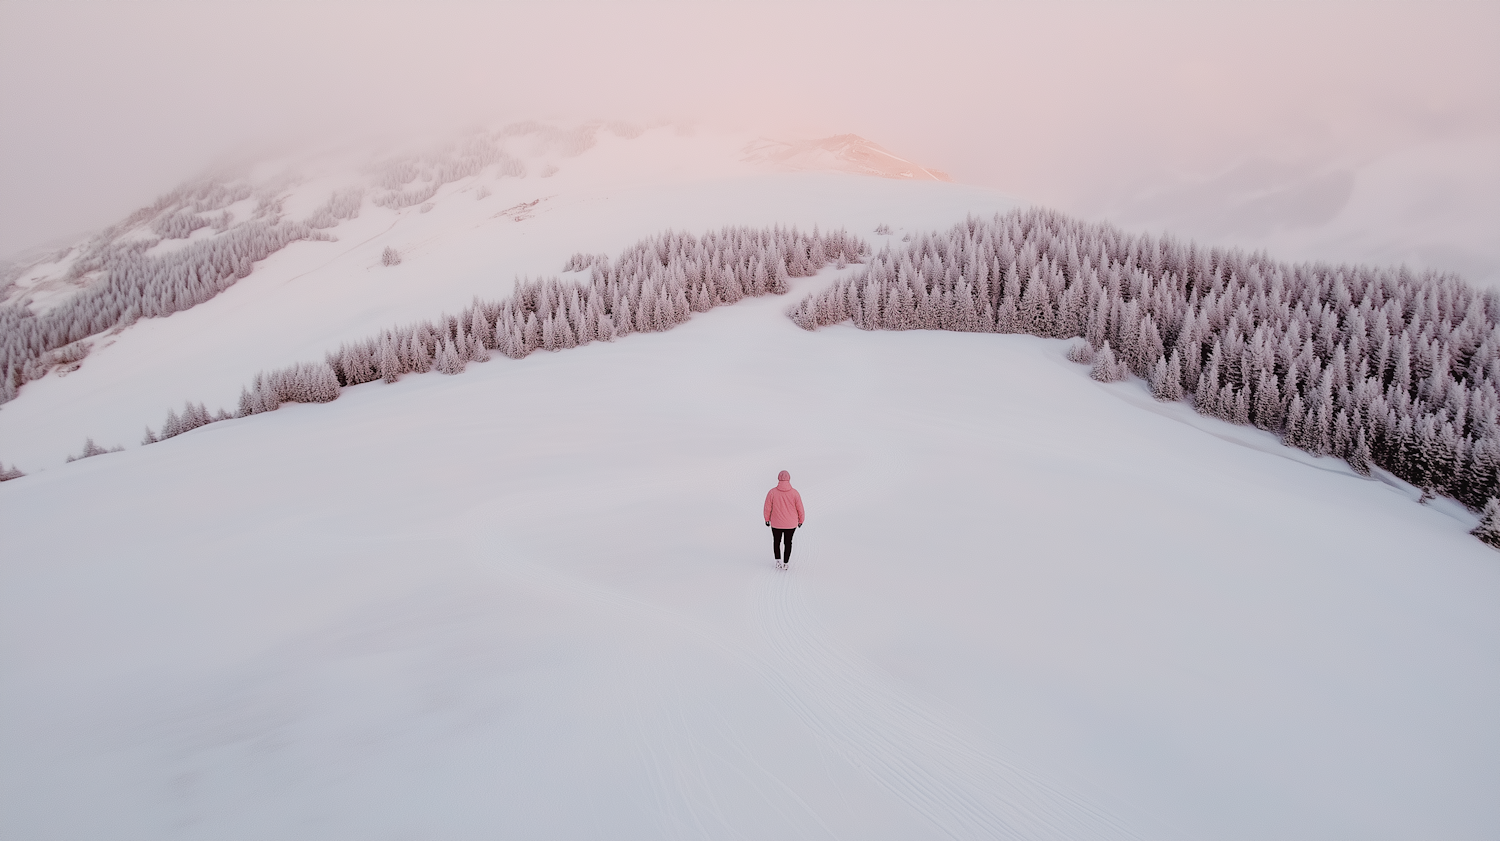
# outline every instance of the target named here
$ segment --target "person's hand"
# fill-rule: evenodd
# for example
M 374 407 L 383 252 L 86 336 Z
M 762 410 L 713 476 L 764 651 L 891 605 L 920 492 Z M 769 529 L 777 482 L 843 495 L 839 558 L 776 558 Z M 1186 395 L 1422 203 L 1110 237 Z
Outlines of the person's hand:
M 768 527 L 770 526 L 770 523 L 768 521 L 764 524 Z

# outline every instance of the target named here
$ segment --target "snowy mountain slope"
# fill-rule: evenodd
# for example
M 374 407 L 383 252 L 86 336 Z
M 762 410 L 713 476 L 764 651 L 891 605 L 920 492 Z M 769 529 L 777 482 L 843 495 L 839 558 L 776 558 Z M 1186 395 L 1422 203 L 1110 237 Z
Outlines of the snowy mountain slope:
M 1327 462 L 1323 471 L 1220 438 L 1122 399 L 1140 384 L 1100 385 L 1062 357 L 1064 343 L 1018 336 L 799 330 L 782 315 L 788 300 L 768 297 L 713 311 L 667 333 L 354 388 L 328 406 L 292 406 L 0 485 L 0 618 L 4 834 L 25 837 L 477 837 L 1008 837 L 1138 837 L 1480 838 L 1495 826 L 1500 659 L 1495 556 L 1448 517 Z M 789 573 L 772 570 L 757 508 L 778 468 L 790 469 L 810 508 Z M 829 281 L 798 280 L 794 295 Z
M 476 296 L 493 299 L 508 295 L 516 277 L 558 275 L 567 256 L 579 251 L 614 253 L 641 238 L 669 229 L 703 231 L 730 224 L 844 227 L 870 240 L 874 226 L 884 223 L 915 230 L 954 223 L 969 212 L 990 213 L 1015 207 L 1015 200 L 985 190 L 930 181 L 914 183 L 828 172 L 776 173 L 765 163 L 741 160 L 752 137 L 694 136 L 659 128 L 632 138 L 600 130 L 588 148 L 567 158 L 545 134 L 523 134 L 513 156 L 492 164 L 479 173 L 445 184 L 423 203 L 394 209 L 373 204 L 384 194 L 372 186 L 357 217 L 326 229 L 337 241 L 297 241 L 256 264 L 252 273 L 212 299 L 164 319 L 147 319 L 95 339 L 77 371 L 66 365 L 22 387 L 19 398 L 0 407 L 0 459 L 30 472 L 77 452 L 87 435 L 106 445 L 133 444 L 186 399 L 232 410 L 241 389 L 258 371 L 321 358 L 326 352 L 390 326 L 457 310 Z M 318 172 L 267 198 L 292 218 L 301 218 L 362 177 L 351 153 L 263 167 L 246 178 L 252 184 L 290 182 L 290 171 Z M 35 266 L 26 277 L 56 277 L 65 266 Z M 22 280 L 21 292 L 54 290 L 57 283 Z M 389 246 L 401 253 L 400 266 L 382 266 L 381 253 Z M 525 165 L 531 174 L 518 178 L 510 167 Z
M 1288 260 L 1325 260 L 1334 255 L 1357 255 L 1362 262 L 1454 271 L 1480 287 L 1495 287 L 1500 280 L 1500 238 L 1493 236 L 1500 213 L 1500 157 L 1495 152 L 1500 142 L 1493 133 L 1433 140 L 1368 160 L 1355 159 L 1296 165 L 1251 157 L 1210 176 L 1196 178 L 1180 173 L 1160 173 L 1137 194 L 1086 215 L 1105 216 L 1134 229 L 1165 229 L 1202 243 L 1268 251 Z
M 326 228 L 338 241 L 295 241 L 211 300 L 108 336 L 63 377 L 63 364 L 0 407 L 0 456 L 33 472 L 0 490 L 0 835 L 23 837 L 557 837 L 1482 838 L 1500 822 L 1489 793 L 1500 784 L 1496 556 L 1466 533 L 1473 516 L 1282 446 L 1272 435 L 1154 402 L 1139 380 L 1102 386 L 1063 357 L 1064 343 L 1022 336 L 796 328 L 784 311 L 841 273 L 792 280 L 794 292 L 699 313 L 673 331 L 345 389 L 338 401 L 224 421 L 143 449 L 132 444 L 184 398 L 229 407 L 256 371 L 319 358 L 343 342 L 509 292 L 515 275 L 556 275 L 573 252 L 611 253 L 668 227 L 698 232 L 727 224 L 845 227 L 876 246 L 1015 205 L 1009 198 L 956 185 L 816 172 L 775 173 L 746 158 L 746 138 L 598 131 L 592 144 L 538 127 L 477 176 L 369 187 L 397 164 L 370 172 L 339 155 L 271 197 L 288 219 L 307 219 L 350 184 L 367 183 L 360 214 Z M 789 573 L 772 570 L 758 518 L 761 497 L 779 468 L 790 469 L 810 508 Z M 61 466 L 87 435 L 130 450 Z M 41 270 L 23 294 L 66 293 Z M 211 226 L 151 247 L 177 249 L 213 234 Z M 421 199 L 397 210 L 374 202 L 398 191 Z M 278 183 L 273 166 L 248 181 Z

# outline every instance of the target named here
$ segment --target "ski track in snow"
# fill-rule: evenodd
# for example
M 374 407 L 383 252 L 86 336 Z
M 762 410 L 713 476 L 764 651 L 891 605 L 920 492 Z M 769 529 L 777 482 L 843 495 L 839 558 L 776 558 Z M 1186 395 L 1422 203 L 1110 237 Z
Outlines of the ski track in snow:
M 764 637 L 776 658 L 776 690 L 803 722 L 842 755 L 871 775 L 877 782 L 952 838 L 1057 839 L 1129 839 L 1140 838 L 1106 812 L 1018 767 L 984 752 L 943 712 L 837 643 L 812 614 L 795 574 L 790 571 L 764 579 L 757 595 L 757 611 Z M 793 570 L 807 569 L 804 557 Z
M 280 282 L 277 286 L 286 286 L 302 278 L 315 273 L 327 267 L 373 241 L 387 234 L 409 214 L 401 213 L 388 226 L 363 240 L 350 246 L 322 263 L 292 276 Z
M 857 767 L 949 838 L 1081 841 L 1141 838 L 1108 812 L 1020 767 L 984 751 L 940 704 L 921 697 L 838 643 L 810 611 L 797 577 L 808 570 L 805 553 L 793 568 L 785 572 L 769 567 L 755 591 L 756 615 L 765 649 L 759 653 L 723 639 L 684 615 L 534 563 L 507 564 L 506 573 L 528 586 L 608 605 L 624 613 L 664 623 L 689 634 L 756 673 L 807 728 L 833 752 Z M 729 816 L 718 806 L 704 760 L 707 750 L 681 704 L 680 693 L 658 688 L 650 702 L 634 705 L 631 715 L 666 838 L 741 837 Z M 754 759 L 754 752 L 734 736 L 734 728 L 723 719 L 715 734 L 735 742 L 735 766 L 744 775 L 741 782 L 764 791 L 762 801 L 782 811 L 786 826 L 804 829 L 796 837 L 839 837 L 793 789 Z M 662 670 L 648 682 L 658 687 L 676 687 L 680 677 Z

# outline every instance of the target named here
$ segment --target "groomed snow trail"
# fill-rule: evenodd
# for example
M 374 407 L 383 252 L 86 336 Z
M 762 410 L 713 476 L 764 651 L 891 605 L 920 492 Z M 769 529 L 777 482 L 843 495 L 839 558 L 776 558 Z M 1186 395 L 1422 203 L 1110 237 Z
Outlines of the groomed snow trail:
M 764 638 L 774 657 L 774 685 L 781 698 L 813 732 L 851 762 L 868 772 L 879 784 L 953 839 L 1071 839 L 1075 841 L 1140 838 L 1107 812 L 1013 764 L 983 751 L 951 712 L 903 686 L 843 646 L 827 632 L 810 608 L 795 571 L 763 577 L 757 592 L 757 612 Z M 793 570 L 806 573 L 808 561 L 795 560 Z

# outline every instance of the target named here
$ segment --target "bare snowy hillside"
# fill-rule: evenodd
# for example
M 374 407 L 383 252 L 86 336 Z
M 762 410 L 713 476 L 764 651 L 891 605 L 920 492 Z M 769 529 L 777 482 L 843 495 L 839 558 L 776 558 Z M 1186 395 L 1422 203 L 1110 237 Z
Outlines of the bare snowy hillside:
M 1125 237 L 1058 264 L 1036 238 L 1004 239 L 1015 199 L 960 185 L 856 137 L 806 143 L 604 126 L 569 132 L 529 123 L 416 155 L 335 151 L 209 179 L 16 276 L 6 302 L 30 313 L 0 408 L 0 464 L 28 474 L 0 485 L 0 833 L 21 838 L 570 838 L 1483 839 L 1500 826 L 1500 554 L 1470 535 L 1477 513 L 1364 463 L 1249 423 L 1252 362 L 1293 384 L 1326 383 L 1330 408 L 1372 347 L 1340 314 L 1406 338 L 1406 368 L 1380 355 L 1391 386 L 1337 406 L 1394 405 L 1467 442 L 1490 442 L 1495 301 L 1450 282 L 1371 273 L 1282 294 L 1277 266 L 1262 260 L 1242 293 L 1234 255 L 1200 255 L 1213 283 L 1174 275 L 1177 249 L 1140 254 Z M 773 568 L 760 502 L 783 468 L 808 503 L 789 571 Z M 143 447 L 187 401 L 229 413 Z M 1166 358 L 1192 340 L 1203 347 L 1195 405 Z M 1095 376 L 1062 338 L 996 333 L 1000 329 L 1086 340 Z M 65 464 L 89 438 L 107 452 Z

